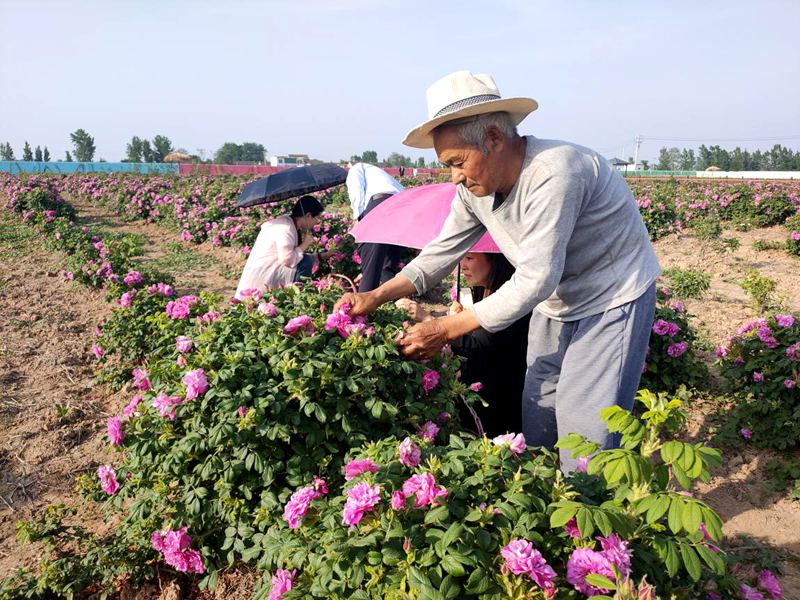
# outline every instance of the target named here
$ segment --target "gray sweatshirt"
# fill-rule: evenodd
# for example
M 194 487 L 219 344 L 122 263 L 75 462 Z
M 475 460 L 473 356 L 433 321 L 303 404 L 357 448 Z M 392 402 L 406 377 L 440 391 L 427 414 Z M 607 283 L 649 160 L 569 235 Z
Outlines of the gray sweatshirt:
M 401 273 L 413 283 L 419 293 L 423 293 L 449 274 L 463 255 L 488 231 L 505 256 L 517 270 L 512 278 L 491 295 L 473 306 L 474 313 L 483 328 L 491 332 L 503 329 L 534 308 L 549 318 L 564 321 L 578 320 L 635 300 L 652 284 L 661 270 L 634 198 L 622 176 L 594 151 L 571 143 L 528 136 L 526 154 L 518 180 L 505 200 L 495 209 L 494 196 L 476 197 L 461 184 L 441 232 Z

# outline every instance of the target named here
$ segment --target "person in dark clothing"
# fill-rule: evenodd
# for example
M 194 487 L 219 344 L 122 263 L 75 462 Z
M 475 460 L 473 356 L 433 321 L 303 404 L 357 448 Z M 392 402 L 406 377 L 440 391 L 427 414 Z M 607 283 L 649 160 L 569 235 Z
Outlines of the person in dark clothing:
M 480 328 L 456 339 L 451 344 L 452 352 L 467 359 L 462 366 L 461 379 L 467 385 L 479 383 L 483 386 L 478 393 L 489 406 L 478 405 L 473 407 L 485 434 L 491 438 L 509 432 L 520 432 L 522 428 L 521 413 L 521 402 L 525 378 L 528 328 L 531 312 L 494 334 Z M 513 275 L 515 269 L 502 254 L 488 253 L 468 253 L 461 261 L 462 272 L 470 287 L 473 302 L 477 302 L 488 296 Z M 405 309 L 413 319 L 419 322 L 434 318 L 416 303 L 408 299 L 401 299 L 396 304 Z M 461 412 L 461 421 L 468 426 L 474 419 L 465 407 Z M 460 312 L 464 307 L 455 300 L 450 309 L 451 314 Z

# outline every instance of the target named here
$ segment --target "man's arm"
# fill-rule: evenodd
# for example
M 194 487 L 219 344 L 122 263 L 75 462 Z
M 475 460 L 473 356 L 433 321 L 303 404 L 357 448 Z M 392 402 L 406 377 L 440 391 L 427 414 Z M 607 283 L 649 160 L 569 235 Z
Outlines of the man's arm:
M 371 314 L 380 306 L 387 302 L 396 300 L 414 293 L 416 288 L 407 278 L 399 274 L 372 291 L 359 293 L 349 292 L 344 294 L 335 304 L 334 311 L 338 310 L 342 305 L 347 304 L 351 305 L 349 314 L 354 315 Z

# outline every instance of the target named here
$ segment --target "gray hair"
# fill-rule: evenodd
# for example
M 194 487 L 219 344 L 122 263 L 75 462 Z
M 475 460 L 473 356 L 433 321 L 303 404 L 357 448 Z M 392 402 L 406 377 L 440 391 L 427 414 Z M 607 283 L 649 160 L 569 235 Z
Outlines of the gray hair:
M 508 140 L 517 134 L 517 129 L 509 113 L 505 112 L 492 112 L 473 117 L 469 117 L 444 124 L 437 128 L 453 127 L 463 143 L 477 148 L 485 155 L 489 153 L 486 144 L 486 134 L 491 127 L 496 127 Z

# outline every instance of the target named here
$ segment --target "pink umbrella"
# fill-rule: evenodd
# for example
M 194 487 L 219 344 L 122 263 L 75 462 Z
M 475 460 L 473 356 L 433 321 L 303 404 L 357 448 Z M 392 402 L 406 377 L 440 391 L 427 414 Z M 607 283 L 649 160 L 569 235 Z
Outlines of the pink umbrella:
M 351 233 L 358 243 L 381 243 L 421 249 L 438 235 L 450 211 L 451 204 L 456 194 L 456 186 L 450 183 L 441 183 L 421 186 L 404 190 L 385 200 L 354 226 Z M 501 251 L 487 231 L 470 250 L 474 252 L 500 253 Z

